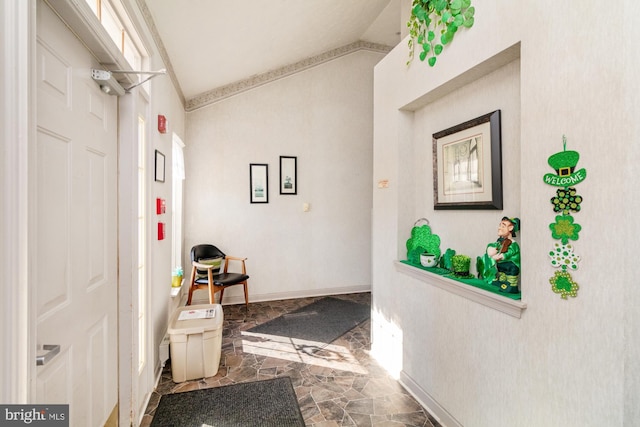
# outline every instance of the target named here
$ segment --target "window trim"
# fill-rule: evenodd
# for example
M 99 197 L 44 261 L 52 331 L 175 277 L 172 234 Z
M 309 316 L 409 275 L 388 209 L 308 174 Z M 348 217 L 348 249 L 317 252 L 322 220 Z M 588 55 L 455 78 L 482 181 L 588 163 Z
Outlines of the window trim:
M 46 2 L 85 45 L 100 64 L 109 64 L 109 69 L 128 70 L 134 70 L 113 41 L 90 6 L 84 1 L 63 0 L 54 3 Z M 136 33 L 133 24 L 129 22 L 124 22 L 125 28 L 130 29 L 129 33 L 140 51 L 142 67 L 147 65 L 148 51 L 142 41 L 140 34 Z M 138 82 L 138 76 L 134 74 L 124 74 L 118 76 L 118 80 L 124 85 L 128 84 L 132 85 Z

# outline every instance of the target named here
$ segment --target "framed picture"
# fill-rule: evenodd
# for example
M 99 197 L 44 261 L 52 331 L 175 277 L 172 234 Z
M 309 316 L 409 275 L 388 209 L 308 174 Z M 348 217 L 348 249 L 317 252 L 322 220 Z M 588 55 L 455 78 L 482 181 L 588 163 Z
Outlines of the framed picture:
M 297 195 L 297 157 L 284 156 L 280 156 L 280 194 L 286 194 Z
M 500 109 L 492 112 L 442 131 L 433 134 L 433 165 L 434 209 L 503 209 L 502 185 Z
M 155 181 L 160 182 L 165 182 L 165 156 L 159 151 L 155 149 Z
M 250 203 L 268 203 L 268 164 L 250 164 Z

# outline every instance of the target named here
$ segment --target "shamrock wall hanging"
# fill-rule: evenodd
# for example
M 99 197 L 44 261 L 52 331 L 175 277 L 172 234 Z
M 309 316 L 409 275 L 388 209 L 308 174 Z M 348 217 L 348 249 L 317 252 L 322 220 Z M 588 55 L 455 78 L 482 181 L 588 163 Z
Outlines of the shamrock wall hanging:
M 584 168 L 576 170 L 580 156 L 578 152 L 566 150 L 567 140 L 563 134 L 563 151 L 554 154 L 548 158 L 548 163 L 556 172 L 544 174 L 543 180 L 545 183 L 559 188 L 550 200 L 554 213 L 559 214 L 555 216 L 555 221 L 549 225 L 552 238 L 559 240 L 549 252 L 551 266 L 558 269 L 549 280 L 553 292 L 560 294 L 561 298 L 566 300 L 568 296 L 576 297 L 579 286 L 568 270 L 577 270 L 580 256 L 574 253 L 574 247 L 569 241 L 577 241 L 582 228 L 580 224 L 576 223 L 572 214 L 580 212 L 583 199 L 577 192 L 575 186 L 586 179 L 587 174 Z

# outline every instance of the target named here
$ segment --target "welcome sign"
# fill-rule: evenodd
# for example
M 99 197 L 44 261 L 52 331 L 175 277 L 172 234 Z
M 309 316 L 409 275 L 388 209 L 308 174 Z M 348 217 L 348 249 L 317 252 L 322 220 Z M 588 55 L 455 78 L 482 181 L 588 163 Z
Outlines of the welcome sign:
M 548 158 L 548 163 L 556 172 L 556 174 L 550 173 L 544 175 L 544 182 L 549 185 L 561 187 L 567 187 L 575 185 L 585 180 L 587 174 L 584 168 L 577 171 L 575 169 L 580 157 L 579 153 L 575 151 L 566 150 L 566 137 L 563 141 L 564 149 L 563 151 L 556 153 Z

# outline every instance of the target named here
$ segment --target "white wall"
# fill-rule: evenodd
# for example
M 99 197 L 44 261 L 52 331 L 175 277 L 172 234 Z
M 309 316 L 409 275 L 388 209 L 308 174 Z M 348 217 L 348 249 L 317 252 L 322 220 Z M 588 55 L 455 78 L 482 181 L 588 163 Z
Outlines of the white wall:
M 185 111 L 168 75 L 152 79 L 150 112 L 152 123 L 149 170 L 153 175 L 154 167 L 154 152 L 156 148 L 165 155 L 165 179 L 164 183 L 152 181 L 150 188 L 150 225 L 151 235 L 149 281 L 151 289 L 151 320 L 153 327 L 153 336 L 154 366 L 159 367 L 159 361 L 157 352 L 159 344 L 166 333 L 170 309 L 175 305 L 171 303 L 171 280 L 173 268 L 171 256 L 172 244 L 172 217 L 171 213 L 172 199 L 172 136 L 174 132 L 182 138 L 185 131 Z M 167 130 L 163 135 L 157 131 L 157 115 L 164 115 L 167 119 Z M 166 214 L 156 215 L 156 197 L 164 198 L 166 205 Z M 157 224 L 161 220 L 166 226 L 164 240 L 157 240 Z M 165 68 L 164 65 L 156 55 L 153 69 Z
M 600 13 L 595 2 L 589 1 L 579 9 L 552 1 L 523 1 L 517 8 L 502 0 L 477 0 L 475 28 L 460 32 L 433 68 L 417 62 L 406 69 L 407 45 L 400 44 L 375 68 L 374 119 L 373 310 L 373 338 L 376 355 L 391 341 L 400 349 L 386 358 L 401 365 L 403 381 L 435 411 L 446 425 L 483 426 L 528 426 L 639 425 L 637 403 L 639 398 L 637 304 L 640 291 L 632 284 L 634 273 L 624 266 L 634 264 L 637 226 L 629 214 L 638 208 L 634 170 L 639 158 L 637 148 L 628 143 L 638 139 L 639 129 L 632 121 L 640 109 L 630 94 L 639 86 L 632 72 L 638 67 L 637 36 L 638 6 L 628 1 L 616 2 L 621 16 L 633 17 L 621 23 L 615 17 Z M 503 214 L 522 218 L 522 300 L 528 306 L 519 320 L 396 271 L 392 260 L 405 257 L 404 243 L 416 218 L 427 216 L 445 246 L 476 253 L 496 236 L 497 221 Z M 505 178 L 504 211 L 433 211 L 431 187 L 423 182 L 431 177 L 430 133 L 498 108 L 502 109 Z M 549 280 L 553 273 L 547 254 L 553 243 L 548 226 L 555 218 L 549 201 L 556 189 L 542 182 L 543 174 L 552 172 L 546 159 L 562 149 L 562 134 L 568 136 L 568 147 L 582 154 L 578 165 L 587 169 L 587 179 L 576 187 L 584 197 L 583 210 L 573 217 L 583 227 L 574 249 L 583 259 L 573 276 L 580 286 L 577 298 L 565 301 L 551 291 Z M 506 64 L 493 57 L 520 42 L 520 58 Z M 389 178 L 389 190 L 376 190 L 376 181 Z M 485 67 L 495 71 L 483 76 Z
M 357 51 L 187 114 L 185 160 L 186 169 L 185 192 L 185 246 L 187 265 L 189 249 L 195 244 L 211 242 L 230 255 L 247 257 L 251 301 L 266 300 L 312 295 L 370 290 L 371 221 L 372 125 L 373 67 L 384 55 L 367 51 Z M 267 204 L 251 204 L 249 200 L 249 163 L 268 163 L 269 199 Z M 298 169 L 298 195 L 279 195 L 279 156 L 296 156 Z M 239 303 L 243 300 L 241 288 L 230 288 L 225 294 L 225 303 Z M 310 212 L 303 212 L 303 203 L 310 203 Z
M 184 135 L 184 110 L 176 92 L 168 76 L 160 76 L 151 80 L 150 112 L 151 124 L 147 165 L 150 177 L 148 215 L 149 244 L 148 249 L 149 255 L 148 262 L 149 333 L 148 363 L 150 363 L 152 376 L 147 393 L 152 392 L 161 373 L 162 365 L 165 361 L 160 359 L 159 347 L 167 331 L 169 318 L 179 301 L 180 296 L 173 298 L 171 294 L 172 262 L 172 217 L 171 213 L 172 199 L 172 134 Z M 165 182 L 157 182 L 153 180 L 154 170 L 154 156 L 156 148 L 165 155 Z M 157 115 L 164 115 L 167 119 L 167 131 L 163 135 L 157 131 Z M 165 199 L 166 214 L 156 215 L 156 198 Z M 165 223 L 165 240 L 157 240 L 157 225 L 160 221 Z M 142 417 L 149 401 L 140 401 L 138 417 Z M 154 55 L 154 70 L 165 67 L 158 57 Z
M 638 115 L 638 104 L 637 95 L 640 91 L 640 80 L 637 75 L 638 61 L 640 57 L 640 26 L 638 20 L 640 8 L 636 2 L 626 0 L 624 4 L 623 37 L 622 45 L 623 55 L 621 67 L 622 84 L 624 88 L 621 100 L 623 110 L 620 129 L 622 134 L 620 146 L 625 141 L 634 141 L 627 145 L 629 160 L 624 163 L 623 175 L 624 183 L 622 187 L 624 194 L 637 194 L 637 160 L 640 156 L 640 146 L 637 142 L 640 134 L 640 123 L 637 119 Z M 640 361 L 640 312 L 640 293 L 636 289 L 625 296 L 624 317 L 624 334 L 625 338 L 624 353 L 624 391 L 625 395 L 624 408 L 624 425 L 635 426 L 640 424 Z M 640 253 L 640 245 L 636 236 L 640 236 L 640 222 L 634 221 L 633 215 L 622 215 L 630 219 L 623 223 L 627 227 L 624 233 L 629 244 L 625 246 L 627 255 L 623 261 L 622 274 L 615 277 L 621 277 L 621 284 L 633 284 L 637 279 L 636 269 L 628 266 L 634 266 L 636 254 Z M 638 197 L 623 197 L 621 212 L 633 212 L 638 210 Z

